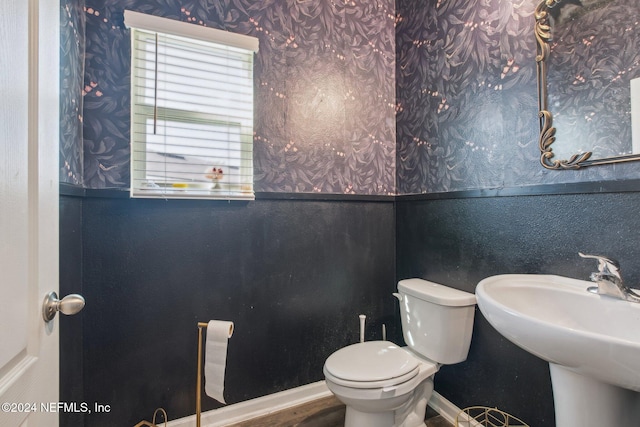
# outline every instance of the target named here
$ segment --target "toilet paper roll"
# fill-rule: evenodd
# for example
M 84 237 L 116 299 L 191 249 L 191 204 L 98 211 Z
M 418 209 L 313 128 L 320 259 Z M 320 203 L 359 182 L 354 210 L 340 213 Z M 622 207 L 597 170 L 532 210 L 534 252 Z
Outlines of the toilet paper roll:
M 234 326 L 233 322 L 216 320 L 212 320 L 208 322 L 206 339 L 205 352 L 204 374 L 205 380 L 205 393 L 211 397 L 222 403 L 226 403 L 223 396 L 228 340 L 233 334 Z

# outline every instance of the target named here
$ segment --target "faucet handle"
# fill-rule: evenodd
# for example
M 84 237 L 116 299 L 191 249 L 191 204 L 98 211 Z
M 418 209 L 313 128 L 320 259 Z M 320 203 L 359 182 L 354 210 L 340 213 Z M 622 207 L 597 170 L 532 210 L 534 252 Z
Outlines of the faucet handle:
M 598 272 L 607 274 L 615 276 L 619 279 L 621 279 L 620 265 L 618 261 L 604 256 L 596 255 L 590 255 L 578 252 L 579 256 L 586 259 L 594 259 L 598 261 Z

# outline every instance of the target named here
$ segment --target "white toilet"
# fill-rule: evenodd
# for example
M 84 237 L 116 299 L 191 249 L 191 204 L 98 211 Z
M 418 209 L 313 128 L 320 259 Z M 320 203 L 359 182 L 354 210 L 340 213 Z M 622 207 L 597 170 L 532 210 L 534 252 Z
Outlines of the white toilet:
M 326 360 L 323 370 L 328 388 L 346 405 L 345 427 L 411 427 L 424 426 L 426 407 L 433 390 L 433 377 L 442 364 L 455 364 L 465 360 L 470 346 L 476 300 L 473 294 L 420 279 L 409 279 L 398 282 L 398 294 L 392 294 L 399 299 L 403 334 L 407 347 L 399 347 L 389 341 L 372 341 L 350 345 L 335 352 Z

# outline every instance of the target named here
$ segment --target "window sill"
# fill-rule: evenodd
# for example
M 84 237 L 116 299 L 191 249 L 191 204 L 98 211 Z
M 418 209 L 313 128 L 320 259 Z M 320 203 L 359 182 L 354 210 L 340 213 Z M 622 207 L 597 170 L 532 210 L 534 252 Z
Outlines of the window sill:
M 182 188 L 141 189 L 136 190 L 131 194 L 131 198 L 144 198 L 167 199 L 196 199 L 219 200 L 252 200 L 256 199 L 253 193 L 221 189 L 209 189 L 203 188 L 201 189 L 188 187 Z

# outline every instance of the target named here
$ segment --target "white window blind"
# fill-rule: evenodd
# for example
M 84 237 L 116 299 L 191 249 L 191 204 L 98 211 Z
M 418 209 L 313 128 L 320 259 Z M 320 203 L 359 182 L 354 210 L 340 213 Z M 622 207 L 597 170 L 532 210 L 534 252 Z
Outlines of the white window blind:
M 131 197 L 243 199 L 253 199 L 253 55 L 258 46 L 256 38 L 125 10 L 125 24 L 131 29 L 132 49 L 131 74 Z

